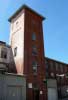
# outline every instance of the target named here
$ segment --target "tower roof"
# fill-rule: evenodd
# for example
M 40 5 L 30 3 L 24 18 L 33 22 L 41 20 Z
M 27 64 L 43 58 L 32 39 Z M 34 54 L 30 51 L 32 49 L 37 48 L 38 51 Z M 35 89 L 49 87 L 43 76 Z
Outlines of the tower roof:
M 16 17 L 17 14 L 20 14 L 18 13 L 24 9 L 30 10 L 30 11 L 34 13 L 38 16 L 42 18 L 42 20 L 46 19 L 40 14 L 35 11 L 26 5 L 25 4 L 23 5 L 11 16 L 8 20 L 10 23 L 11 21 L 14 17 Z

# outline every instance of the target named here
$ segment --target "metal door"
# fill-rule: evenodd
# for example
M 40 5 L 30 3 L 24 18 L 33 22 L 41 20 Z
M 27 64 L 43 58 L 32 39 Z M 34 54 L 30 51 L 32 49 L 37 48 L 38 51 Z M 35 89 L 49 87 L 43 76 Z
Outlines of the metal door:
M 7 100 L 22 100 L 22 92 L 21 87 L 15 86 L 8 86 L 7 93 Z
M 56 88 L 48 88 L 48 100 L 57 100 L 57 92 Z

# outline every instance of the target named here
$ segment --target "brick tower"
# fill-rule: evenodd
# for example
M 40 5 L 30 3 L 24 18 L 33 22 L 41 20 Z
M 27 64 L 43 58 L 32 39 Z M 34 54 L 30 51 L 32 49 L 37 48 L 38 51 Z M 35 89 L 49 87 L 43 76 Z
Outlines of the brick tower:
M 46 100 L 46 85 L 45 85 L 43 80 L 45 79 L 45 68 L 44 51 L 43 34 L 43 29 L 42 22 L 44 19 L 44 17 L 37 13 L 33 10 L 27 6 L 25 5 L 24 5 L 14 13 L 9 19 L 10 25 L 11 23 L 10 34 L 10 44 L 13 52 L 14 58 L 15 63 L 17 72 L 19 74 L 24 74 L 26 76 L 27 86 L 27 100 Z

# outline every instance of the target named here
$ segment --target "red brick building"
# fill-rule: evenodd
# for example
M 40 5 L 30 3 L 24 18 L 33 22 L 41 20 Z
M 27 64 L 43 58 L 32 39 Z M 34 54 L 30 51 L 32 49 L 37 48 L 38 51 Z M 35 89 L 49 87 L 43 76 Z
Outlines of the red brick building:
M 68 99 L 68 92 L 67 92 L 68 91 L 68 76 L 67 73 L 68 73 L 68 64 L 56 60 L 58 60 L 50 59 L 51 58 L 45 57 L 45 67 L 46 67 L 46 78 L 48 82 L 48 80 L 56 80 L 56 84 L 57 84 L 57 93 L 58 93 L 58 100 L 67 100 Z M 51 90 L 53 86 L 51 87 Z M 52 92 L 53 95 L 53 92 Z M 50 81 L 49 82 L 50 82 Z M 51 84 L 51 83 L 50 83 Z M 53 85 L 54 85 L 54 84 Z M 48 94 L 48 93 L 47 94 Z
M 27 100 L 46 100 L 46 96 L 47 92 L 46 88 L 46 84 L 44 84 L 45 75 L 46 71 L 45 73 L 45 67 L 44 50 L 43 33 L 43 29 L 42 22 L 45 18 L 41 15 L 37 13 L 33 10 L 25 5 L 24 5 L 14 13 L 9 19 L 10 25 L 11 23 L 10 34 L 10 43 L 14 57 L 15 64 L 16 68 L 18 74 L 24 74 L 26 76 L 27 86 Z
M 10 30 L 10 44 L 12 49 L 13 61 L 15 62 L 11 62 L 12 65 L 10 66 L 9 71 L 12 72 L 13 72 L 13 71 L 15 67 L 15 71 L 14 72 L 17 72 L 17 74 L 21 74 L 26 76 L 27 86 L 27 96 L 26 94 L 27 100 L 47 100 L 47 96 L 48 96 L 48 100 L 58 100 L 59 97 L 59 100 L 60 100 L 63 98 L 67 98 L 66 99 L 67 100 L 68 96 L 68 92 L 65 91 L 68 91 L 68 81 L 66 75 L 68 71 L 68 65 L 62 62 L 51 59 L 46 57 L 45 59 L 44 54 L 44 49 L 43 32 L 43 25 L 42 23 L 45 18 L 41 15 L 36 12 L 27 6 L 25 5 L 24 5 L 16 11 L 9 19 L 10 25 L 11 25 Z M 14 67 L 14 68 L 12 67 L 13 65 Z M 52 93 L 53 95 L 50 94 Z M 51 98 L 54 97 L 53 99 Z M 54 92 L 51 92 L 52 91 Z

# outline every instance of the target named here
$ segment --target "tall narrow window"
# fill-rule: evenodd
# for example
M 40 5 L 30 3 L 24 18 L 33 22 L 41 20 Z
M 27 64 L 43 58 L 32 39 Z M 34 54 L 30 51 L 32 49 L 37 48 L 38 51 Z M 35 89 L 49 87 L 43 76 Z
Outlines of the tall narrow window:
M 64 65 L 60 64 L 60 71 L 63 72 L 63 66 Z
M 14 56 L 18 55 L 17 54 L 17 47 L 15 47 L 14 50 Z
M 34 75 L 37 75 L 37 62 L 35 60 L 32 64 L 33 71 Z
M 32 40 L 36 40 L 36 34 L 34 32 L 32 35 Z
M 55 63 L 56 69 L 57 72 L 59 70 L 59 66 L 57 62 Z
M 33 45 L 32 48 L 32 55 L 37 55 L 37 49 L 35 45 Z
M 54 70 L 54 65 L 53 61 L 50 61 L 51 72 L 52 71 Z

